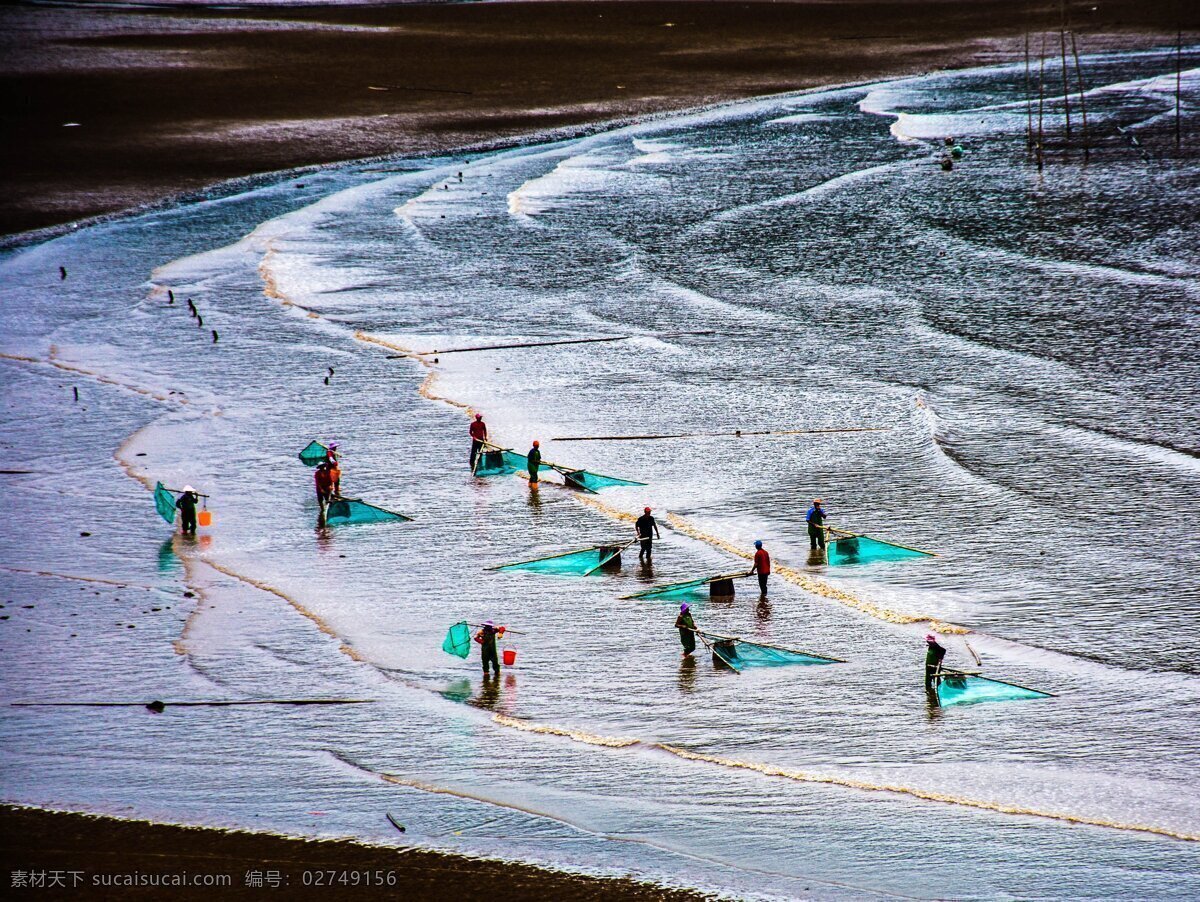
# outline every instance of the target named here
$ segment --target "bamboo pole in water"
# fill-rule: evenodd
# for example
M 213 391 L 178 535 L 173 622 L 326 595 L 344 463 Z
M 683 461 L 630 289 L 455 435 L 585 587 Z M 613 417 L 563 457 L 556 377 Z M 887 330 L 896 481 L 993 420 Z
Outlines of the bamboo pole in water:
M 1089 158 L 1090 148 L 1089 133 L 1084 84 L 1075 32 L 1071 31 L 1071 46 L 1075 64 L 1080 109 L 1082 120 L 1082 135 L 1084 158 L 1086 162 Z

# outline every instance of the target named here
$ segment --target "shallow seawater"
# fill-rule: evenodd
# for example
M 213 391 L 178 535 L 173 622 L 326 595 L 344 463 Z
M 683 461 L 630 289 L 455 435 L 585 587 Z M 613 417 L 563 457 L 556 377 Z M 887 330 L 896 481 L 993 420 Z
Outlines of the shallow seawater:
M 400 843 L 385 813 L 407 824 L 406 841 L 758 895 L 816 898 L 1189 897 L 1200 869 L 1198 593 L 1200 201 L 1200 165 L 1148 145 L 1150 159 L 1109 139 L 1087 166 L 1055 159 L 1040 176 L 1025 155 L 1021 70 L 1001 67 L 779 97 L 517 150 L 342 168 L 246 184 L 186 205 L 80 229 L 0 259 L 0 368 L 5 381 L 0 653 L 8 702 L 348 698 L 372 704 L 305 708 L 6 707 L 0 720 L 5 800 L 168 820 Z M 681 661 L 673 599 L 621 599 L 655 584 L 741 570 L 756 538 L 776 562 L 767 602 L 742 581 L 733 600 L 694 599 L 701 629 L 842 660 L 830 665 L 715 669 L 707 652 Z M 1087 59 L 1091 127 L 1102 136 L 1167 114 L 1174 59 L 1150 53 Z M 466 409 L 484 411 L 494 441 L 523 452 L 538 438 L 547 460 L 646 483 L 581 495 L 552 472 L 538 489 L 518 477 L 472 478 L 467 470 Z M 345 492 L 414 518 L 413 522 L 317 529 L 311 472 L 295 456 L 313 438 L 341 443 Z M 952 664 L 1033 688 L 1052 698 L 937 707 L 922 688 L 923 634 L 943 630 Z M 620 571 L 575 578 L 487 567 L 626 539 L 645 504 L 664 526 L 651 566 L 626 551 Z M 810 556 L 803 512 L 821 496 L 835 526 L 934 552 L 937 556 L 834 567 Z M 508 623 L 518 662 L 494 682 L 440 647 L 453 622 Z M 150 500 L 155 481 L 205 491 L 216 521 L 195 540 L 173 537 Z M 617 336 L 622 340 L 446 354 L 447 349 Z M 1183 74 L 1187 133 L 1194 136 L 1198 53 Z M 935 164 L 947 132 L 967 148 L 951 173 Z M 654 433 L 678 439 L 570 442 L 563 438 Z

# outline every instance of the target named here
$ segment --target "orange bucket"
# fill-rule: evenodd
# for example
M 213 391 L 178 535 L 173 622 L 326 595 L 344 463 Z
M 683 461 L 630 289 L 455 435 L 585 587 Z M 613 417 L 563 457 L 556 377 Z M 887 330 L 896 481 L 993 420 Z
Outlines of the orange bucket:
M 506 666 L 513 666 L 516 660 L 517 654 L 516 650 L 511 648 L 507 648 L 503 650 L 503 664 Z
M 198 513 L 198 522 L 199 526 L 206 527 L 211 526 L 213 519 L 212 513 L 207 510 L 203 510 Z

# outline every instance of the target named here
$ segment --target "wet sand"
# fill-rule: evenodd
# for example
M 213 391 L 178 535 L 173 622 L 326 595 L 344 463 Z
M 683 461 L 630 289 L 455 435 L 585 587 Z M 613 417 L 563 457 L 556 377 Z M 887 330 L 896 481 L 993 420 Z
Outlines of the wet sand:
M 0 811 L 5 881 L 10 884 L 14 871 L 56 873 L 66 885 L 14 890 L 47 898 L 99 898 L 209 900 L 215 899 L 316 898 L 327 900 L 365 900 L 375 898 L 484 900 L 661 900 L 665 902 L 693 902 L 712 897 L 635 880 L 587 877 L 525 865 L 424 850 L 363 845 L 348 841 L 294 839 L 266 834 L 183 827 L 5 806 Z M 131 876 L 143 880 L 188 877 L 193 882 L 225 881 L 227 885 L 129 885 L 121 881 Z
M 233 177 L 396 152 L 424 154 L 536 133 L 812 86 L 995 62 L 1021 56 L 1026 29 L 1059 29 L 1059 3 L 1013 3 L 1000 0 L 840 0 L 832 2 L 549 2 L 271 9 L 3 7 L 0 11 L 0 79 L 6 100 L 0 109 L 7 139 L 0 144 L 0 234 L 45 227 L 151 202 Z M 1197 7 L 1174 0 L 1110 0 L 1073 7 L 1081 52 L 1173 42 L 1177 27 L 1196 29 Z

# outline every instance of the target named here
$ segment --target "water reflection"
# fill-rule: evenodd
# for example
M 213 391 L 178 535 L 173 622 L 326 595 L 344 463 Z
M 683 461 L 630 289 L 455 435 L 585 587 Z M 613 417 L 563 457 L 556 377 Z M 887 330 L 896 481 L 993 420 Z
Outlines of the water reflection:
M 324 526 L 319 525 L 315 530 L 316 542 L 318 553 L 324 555 L 335 553 L 334 536 L 334 530 Z
M 181 563 L 176 555 L 174 546 L 175 536 L 173 535 L 161 544 L 158 551 L 157 560 L 158 568 L 161 573 L 172 573 L 177 571 L 181 568 Z
M 773 610 L 771 602 L 766 597 L 760 597 L 755 609 L 755 614 L 756 618 L 759 623 L 766 623 L 770 621 L 773 614 Z
M 681 693 L 687 694 L 694 693 L 696 686 L 696 659 L 694 655 L 688 655 L 681 658 L 678 676 L 678 686 Z
M 530 483 L 529 488 L 528 505 L 535 513 L 540 512 L 542 505 L 542 501 L 540 493 L 540 483 Z
M 467 703 L 475 707 L 494 711 L 500 698 L 500 680 L 499 675 L 492 673 L 484 673 L 479 693 L 475 698 L 469 699 Z

